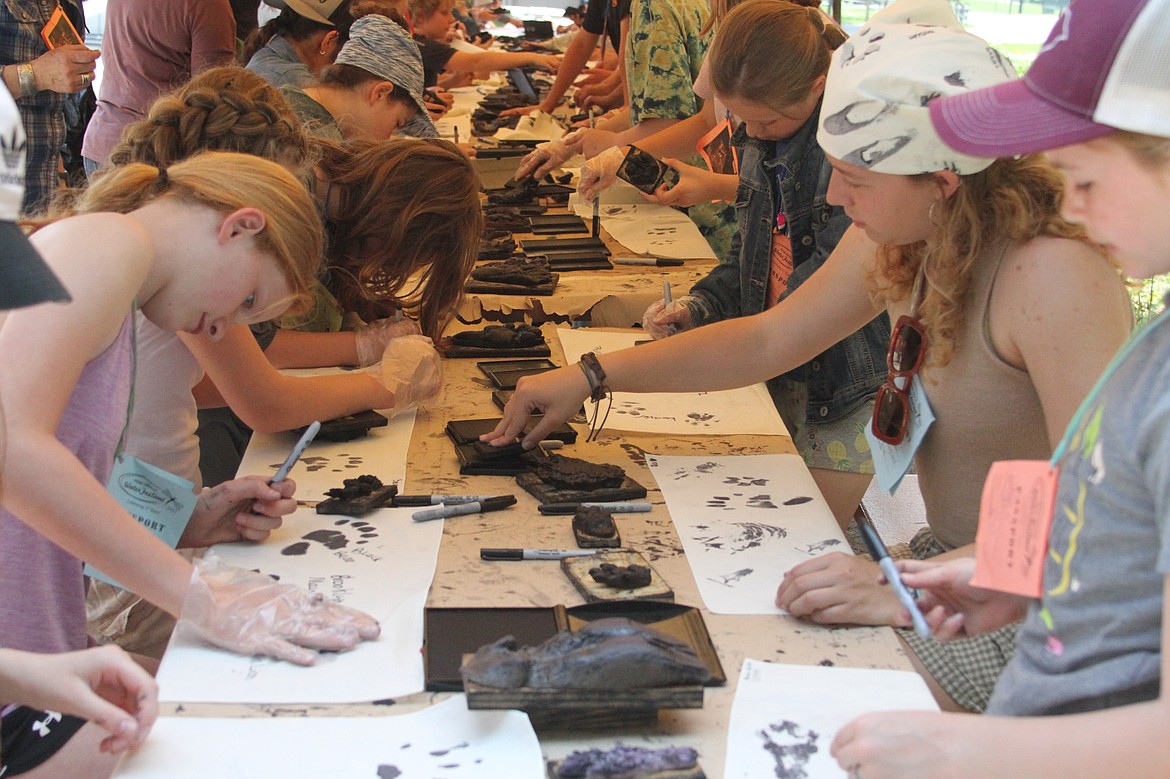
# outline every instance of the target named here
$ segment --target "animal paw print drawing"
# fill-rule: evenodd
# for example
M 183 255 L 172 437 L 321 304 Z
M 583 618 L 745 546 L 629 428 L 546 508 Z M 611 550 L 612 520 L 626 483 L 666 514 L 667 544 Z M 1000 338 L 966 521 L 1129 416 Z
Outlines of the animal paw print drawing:
M 727 587 L 734 587 L 737 582 L 753 573 L 755 569 L 749 568 L 744 568 L 728 574 L 709 577 L 709 580 Z
M 751 486 L 766 486 L 770 481 L 766 478 L 761 478 L 749 476 L 729 476 L 724 479 L 723 484 L 744 487 Z
M 727 550 L 734 553 L 744 552 L 761 546 L 769 540 L 785 538 L 787 534 L 786 529 L 782 527 L 748 522 L 750 523 L 732 523 L 732 527 L 739 528 L 738 532 L 733 532 L 726 535 L 717 534 L 705 536 L 697 536 L 693 539 L 709 550 Z M 694 528 L 699 531 L 710 530 L 709 526 L 698 525 Z
M 670 413 L 657 415 L 649 413 L 649 409 L 636 400 L 619 400 L 612 404 L 611 413 L 619 415 L 625 415 L 644 420 L 653 420 L 671 422 L 676 422 L 680 418 Z M 691 424 L 700 424 L 688 418 L 686 421 Z
M 378 538 L 378 533 L 373 525 L 363 520 L 345 519 L 340 519 L 333 523 L 337 526 L 348 526 L 358 531 L 359 535 L 359 540 L 355 541 L 356 546 L 368 543 L 369 539 Z
M 316 455 L 312 456 L 303 456 L 300 461 L 306 472 L 315 472 L 329 469 L 335 473 L 363 468 L 364 459 L 359 455 L 351 455 L 342 453 L 332 457 L 328 457 Z M 274 470 L 280 467 L 281 463 L 269 465 L 270 469 Z
M 717 422 L 714 415 L 707 413 L 695 412 L 691 412 L 686 415 L 684 420 L 687 424 L 693 427 L 699 427 L 708 428 Z
M 816 555 L 826 550 L 831 547 L 838 545 L 842 543 L 839 539 L 826 539 L 819 542 L 816 542 L 803 547 L 797 547 L 802 551 L 811 556 Z
M 779 508 L 776 504 L 772 502 L 770 494 L 760 494 L 748 497 L 744 500 L 744 504 L 747 508 L 774 509 Z M 734 508 L 731 504 L 733 498 L 744 498 L 743 493 L 734 493 L 730 496 L 713 496 L 707 502 L 707 508 L 716 508 L 726 510 L 730 510 Z
M 287 556 L 298 556 L 306 554 L 313 543 L 317 543 L 329 550 L 335 550 L 342 549 L 348 546 L 351 540 L 347 534 L 340 530 L 321 529 L 312 531 L 302 536 L 303 540 L 289 545 L 281 550 L 281 554 Z M 358 532 L 358 539 L 354 542 L 356 546 L 368 543 L 369 539 L 376 538 L 378 534 L 370 523 L 359 520 L 339 519 L 334 524 L 338 526 L 347 526 Z

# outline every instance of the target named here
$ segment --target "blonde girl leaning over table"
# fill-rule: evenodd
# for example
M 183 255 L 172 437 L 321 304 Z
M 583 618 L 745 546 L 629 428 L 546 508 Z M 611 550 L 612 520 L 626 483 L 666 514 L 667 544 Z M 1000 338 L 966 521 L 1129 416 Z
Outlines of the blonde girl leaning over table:
M 237 652 L 266 654 L 301 664 L 314 663 L 318 649 L 348 649 L 380 632 L 375 619 L 253 572 L 200 561 L 194 566 L 152 535 L 116 502 L 104 487 L 126 421 L 134 366 L 133 311 L 137 307 L 158 326 L 210 339 L 219 338 L 230 323 L 247 323 L 275 316 L 304 294 L 321 257 L 322 234 L 311 199 L 280 165 L 246 155 L 213 152 L 164 169 L 134 164 L 107 172 L 76 201 L 73 215 L 40 224 L 31 240 L 74 297 L 66 306 L 40 306 L 6 314 L 0 329 L 0 399 L 7 425 L 2 477 L 5 509 L 0 516 L 0 631 L 6 647 L 45 652 L 76 650 L 86 647 L 83 559 L 174 615 L 209 642 Z M 242 501 L 261 500 L 260 512 L 275 518 L 292 510 L 291 489 L 272 490 L 263 479 L 247 479 L 200 495 L 194 509 L 197 522 L 211 518 L 232 527 L 239 519 L 232 507 Z
M 97 647 L 74 652 L 47 654 L 0 648 L 0 701 L 12 702 L 0 706 L 0 776 L 26 775 L 51 760 L 67 745 L 75 753 L 94 752 L 118 754 L 143 742 L 157 717 L 157 684 L 146 670 L 116 647 Z M 23 175 L 8 176 L 0 187 L 4 205 L 3 240 L 0 244 L 0 312 L 50 302 L 69 302 L 69 296 L 17 225 L 11 221 L 23 196 Z M 0 95 L 0 121 L 4 126 L 4 136 L 13 140 L 18 149 L 25 141 L 15 102 Z M 94 740 L 83 747 L 72 738 L 85 719 L 98 725 L 87 733 Z M 59 727 L 45 710 L 73 716 Z M 0 462 L 3 458 L 4 420 L 0 412 Z M 18 171 L 24 167 L 23 153 L 17 150 Z M 108 773 L 109 760 L 105 766 L 93 766 L 101 774 Z
M 380 142 L 357 140 L 336 147 L 324 142 L 322 157 L 313 176 L 313 190 L 325 219 L 329 250 L 316 293 L 343 315 L 383 323 L 400 309 L 412 318 L 405 325 L 414 335 L 399 336 L 393 329 L 377 328 L 385 339 L 371 347 L 359 340 L 357 358 L 370 368 L 362 374 L 325 377 L 339 384 L 363 381 L 376 387 L 385 399 L 372 405 L 313 416 L 312 408 L 336 404 L 337 398 L 310 394 L 304 380 L 282 375 L 264 357 L 245 328 L 232 328 L 219 343 L 210 344 L 180 335 L 207 372 L 207 380 L 195 393 L 201 407 L 227 404 L 247 426 L 267 433 L 301 426 L 316 418 L 326 418 L 369 408 L 402 411 L 432 398 L 440 387 L 440 359 L 429 339 L 438 339 L 462 296 L 462 287 L 476 258 L 482 220 L 478 177 L 470 162 L 453 144 L 440 139 L 399 139 Z M 224 471 L 222 462 L 212 466 Z M 220 450 L 220 458 L 232 455 Z
M 940 638 L 983 631 L 1026 612 L 1014 656 L 1001 677 L 985 717 L 898 712 L 867 714 L 844 727 L 835 738 L 831 753 L 854 779 L 888 779 L 911 776 L 984 777 L 1165 777 L 1170 775 L 1170 692 L 1166 688 L 1170 618 L 1170 530 L 1167 526 L 1170 401 L 1170 324 L 1164 311 L 1122 349 L 1069 427 L 1053 464 L 1059 467 L 1055 509 L 1037 601 L 971 586 L 971 559 L 943 563 L 903 562 L 907 584 L 924 588 L 929 620 Z M 1170 25 L 1170 4 L 1165 0 L 1076 0 L 1062 15 L 1023 82 L 931 104 L 931 114 L 943 137 L 963 153 L 1009 155 L 1044 150 L 1065 176 L 1065 214 L 1086 226 L 1134 278 L 1170 273 L 1163 221 L 1170 202 L 1170 95 L 1165 44 Z
M 628 351 L 602 355 L 600 365 L 612 390 L 643 392 L 724 389 L 760 381 L 802 364 L 885 310 L 893 323 L 911 311 L 916 279 L 921 278 L 917 316 L 926 332 L 925 364 L 912 386 L 922 390 L 936 417 L 917 450 L 916 462 L 931 532 L 913 545 L 919 557 L 964 548 L 974 542 L 982 483 L 993 460 L 1047 457 L 1098 372 L 1130 329 L 1128 297 L 1116 269 L 1059 214 L 1061 191 L 1058 174 L 1038 156 L 999 160 L 968 157 L 951 152 L 930 128 L 926 99 L 1011 79 L 1011 69 L 984 41 L 964 32 L 945 0 L 901 0 L 875 15 L 862 31 L 835 52 L 828 74 L 818 140 L 834 168 L 827 199 L 843 206 L 854 223 L 821 269 L 778 305 L 760 315 L 721 322 Z M 776 602 L 793 614 L 824 624 L 910 624 L 873 562 L 839 552 L 815 558 L 785 573 Z M 964 708 L 981 709 L 1011 649 L 1011 629 L 1002 634 L 952 648 L 908 637 L 948 695 Z M 526 438 L 536 442 L 551 423 L 570 417 L 597 377 L 572 366 L 522 382 L 495 433 L 501 442 L 517 434 L 529 414 L 544 408 L 546 417 Z M 870 36 L 884 36 L 885 46 L 872 46 Z M 895 326 L 895 339 L 909 331 Z
M 462 282 L 474 260 L 480 227 L 476 177 L 467 159 L 447 142 L 407 139 L 321 148 L 306 137 L 281 94 L 256 74 L 237 68 L 216 68 L 156 102 L 148 118 L 130 128 L 114 155 L 116 161 L 170 165 L 205 148 L 239 150 L 274 159 L 312 179 L 322 202 L 328 192 L 333 212 L 353 214 L 353 219 L 327 219 L 329 258 L 324 274 L 337 294 L 331 305 L 354 299 L 357 276 L 369 275 L 388 287 L 390 298 L 366 302 L 387 314 L 402 305 L 430 333 L 440 333 L 461 294 Z M 236 472 L 240 454 L 233 447 L 208 445 L 219 439 L 206 433 L 236 424 L 229 408 L 207 408 L 228 418 L 203 425 L 196 439 L 197 405 L 193 389 L 205 404 L 223 406 L 225 396 L 247 423 L 263 431 L 277 431 L 373 408 L 403 410 L 438 389 L 438 356 L 414 319 L 381 319 L 352 331 L 314 333 L 263 327 L 230 326 L 218 341 L 182 336 L 161 329 L 138 315 L 139 363 L 135 408 L 125 446 L 131 454 L 200 486 L 202 465 L 230 475 Z M 141 655 L 160 658 L 175 622 L 169 615 L 128 592 L 93 579 L 88 599 L 91 632 Z M 264 528 L 201 527 L 192 522 L 179 543 L 183 549 L 240 539 L 263 541 L 269 532 Z M 285 376 L 275 368 L 346 364 L 379 364 L 372 371 L 306 378 Z

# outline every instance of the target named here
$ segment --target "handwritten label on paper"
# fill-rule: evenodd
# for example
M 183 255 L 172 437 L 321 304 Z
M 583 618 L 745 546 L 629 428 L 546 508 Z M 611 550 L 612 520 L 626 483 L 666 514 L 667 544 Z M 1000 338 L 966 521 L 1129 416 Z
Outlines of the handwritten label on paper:
M 1020 461 L 993 462 L 986 479 L 982 495 L 976 543 L 976 571 L 971 583 L 976 586 L 1036 598 L 1041 595 L 1043 567 L 1053 515 L 1059 470 L 1050 467 L 1047 461 Z

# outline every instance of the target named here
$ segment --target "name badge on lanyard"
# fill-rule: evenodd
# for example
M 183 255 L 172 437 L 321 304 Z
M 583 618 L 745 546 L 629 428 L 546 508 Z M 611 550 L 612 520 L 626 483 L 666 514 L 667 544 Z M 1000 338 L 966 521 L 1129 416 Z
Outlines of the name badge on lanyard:
M 115 459 L 114 467 L 107 485 L 107 490 L 129 514 L 170 547 L 176 547 L 190 519 L 197 501 L 193 483 L 131 456 L 123 455 Z M 123 586 L 87 564 L 85 574 L 116 586 Z

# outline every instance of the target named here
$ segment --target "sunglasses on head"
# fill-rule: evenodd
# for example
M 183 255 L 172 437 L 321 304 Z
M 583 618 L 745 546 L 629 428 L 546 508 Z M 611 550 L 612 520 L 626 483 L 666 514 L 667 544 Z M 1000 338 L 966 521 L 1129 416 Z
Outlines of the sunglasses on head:
M 877 439 L 892 445 L 900 444 L 904 439 L 908 425 L 910 413 L 909 387 L 912 378 L 920 369 L 924 360 L 927 343 L 926 331 L 920 320 L 913 315 L 902 315 L 893 328 L 887 357 L 888 379 L 879 389 L 875 398 L 872 421 L 872 432 Z

